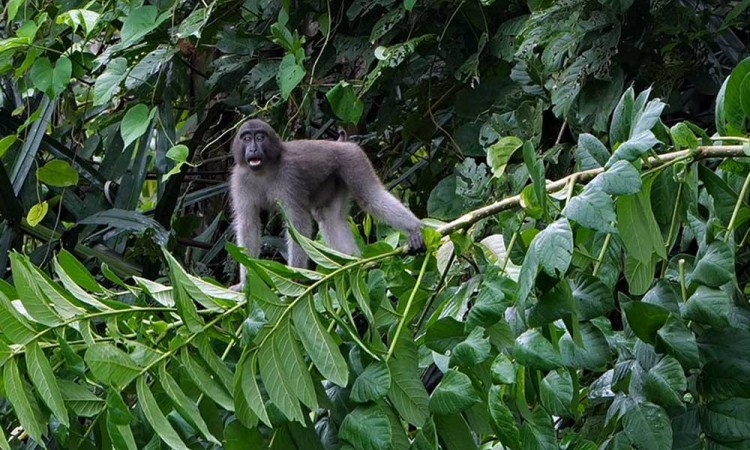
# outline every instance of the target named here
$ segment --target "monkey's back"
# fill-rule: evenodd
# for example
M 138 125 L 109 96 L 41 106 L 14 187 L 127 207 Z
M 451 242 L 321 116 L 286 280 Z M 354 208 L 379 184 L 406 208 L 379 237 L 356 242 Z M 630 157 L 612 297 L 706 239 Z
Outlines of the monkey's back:
M 285 186 L 301 187 L 303 191 L 308 193 L 307 204 L 311 207 L 319 207 L 324 205 L 344 190 L 349 191 L 358 189 L 352 184 L 379 182 L 365 153 L 357 144 L 346 142 L 311 140 L 297 140 L 284 143 L 284 150 L 281 165 L 280 183 Z

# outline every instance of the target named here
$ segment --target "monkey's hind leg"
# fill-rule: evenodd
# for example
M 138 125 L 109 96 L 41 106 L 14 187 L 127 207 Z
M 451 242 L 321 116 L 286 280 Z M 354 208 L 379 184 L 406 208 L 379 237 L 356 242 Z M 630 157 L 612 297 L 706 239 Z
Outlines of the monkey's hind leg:
M 312 238 L 313 226 L 313 222 L 311 214 L 303 208 L 298 205 L 290 204 L 286 205 L 288 217 L 297 232 L 308 238 Z M 294 241 L 288 228 L 286 232 L 287 250 L 287 265 L 300 268 L 308 268 L 308 258 L 301 246 Z
M 348 204 L 347 198 L 343 195 L 338 195 L 327 205 L 314 211 L 315 217 L 319 225 L 320 230 L 327 245 L 337 251 L 350 255 L 359 255 L 360 253 L 350 226 L 347 220 Z

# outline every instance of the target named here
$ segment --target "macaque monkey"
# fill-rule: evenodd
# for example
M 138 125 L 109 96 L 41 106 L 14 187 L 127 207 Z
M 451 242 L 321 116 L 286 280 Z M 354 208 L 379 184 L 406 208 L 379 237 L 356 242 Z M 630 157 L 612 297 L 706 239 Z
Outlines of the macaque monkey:
M 294 227 L 304 236 L 313 237 L 313 220 L 317 223 L 327 245 L 343 254 L 356 255 L 359 251 L 347 219 L 350 194 L 362 209 L 390 225 L 407 233 L 409 251 L 414 252 L 424 250 L 424 241 L 421 233 L 422 223 L 413 213 L 385 189 L 363 150 L 354 143 L 338 141 L 312 140 L 298 140 L 283 142 L 269 124 L 254 118 L 242 125 L 233 141 L 232 148 L 235 163 L 230 180 L 230 193 L 233 212 L 233 224 L 238 244 L 247 248 L 249 255 L 259 257 L 261 242 L 261 210 L 272 210 L 281 203 Z M 296 267 L 307 267 L 308 259 L 302 248 L 287 234 L 287 264 Z M 234 289 L 242 289 L 246 278 L 246 269 L 241 265 L 240 282 Z

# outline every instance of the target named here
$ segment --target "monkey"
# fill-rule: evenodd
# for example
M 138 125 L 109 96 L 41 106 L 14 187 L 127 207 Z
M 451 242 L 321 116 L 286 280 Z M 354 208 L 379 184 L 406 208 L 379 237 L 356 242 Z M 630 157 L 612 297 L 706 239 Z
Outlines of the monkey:
M 365 212 L 406 233 L 409 252 L 415 253 L 426 249 L 421 231 L 423 224 L 411 211 L 385 189 L 363 149 L 355 143 L 345 142 L 346 136 L 339 134 L 338 140 L 295 140 L 282 142 L 271 126 L 259 119 L 252 119 L 242 124 L 235 136 L 231 148 L 235 163 L 230 178 L 230 197 L 233 215 L 233 225 L 238 245 L 245 247 L 250 256 L 257 258 L 260 254 L 262 225 L 260 217 L 261 211 L 272 211 L 280 201 L 293 227 L 309 239 L 313 234 L 313 221 L 317 222 L 320 231 L 328 246 L 344 254 L 359 255 L 359 250 L 348 222 L 349 198 L 353 198 Z M 304 251 L 286 232 L 287 264 L 293 267 L 306 268 L 309 261 Z M 246 268 L 240 265 L 240 283 L 232 287 L 238 290 L 245 286 Z

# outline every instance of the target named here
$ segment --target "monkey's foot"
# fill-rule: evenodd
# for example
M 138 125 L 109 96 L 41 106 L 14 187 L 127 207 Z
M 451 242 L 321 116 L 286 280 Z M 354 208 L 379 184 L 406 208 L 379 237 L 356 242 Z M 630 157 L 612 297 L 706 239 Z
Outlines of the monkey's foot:
M 408 254 L 414 254 L 424 252 L 426 249 L 425 242 L 420 230 L 416 230 L 409 233 L 407 242 L 408 248 Z

